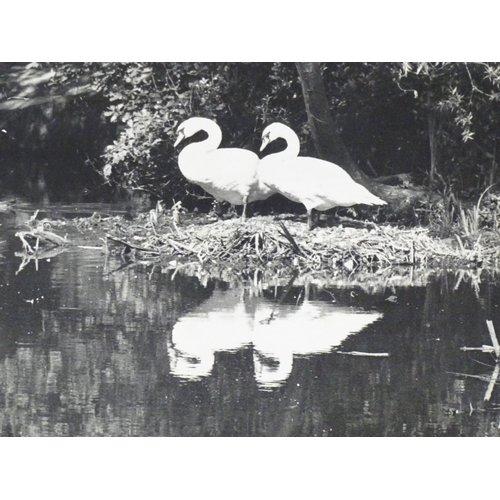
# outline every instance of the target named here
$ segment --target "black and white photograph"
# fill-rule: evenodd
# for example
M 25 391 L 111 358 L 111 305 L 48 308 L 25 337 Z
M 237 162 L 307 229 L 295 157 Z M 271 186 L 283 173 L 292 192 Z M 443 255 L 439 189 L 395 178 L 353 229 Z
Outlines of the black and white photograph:
M 497 142 L 499 134 L 500 63 L 310 63 L 2 63 L 1 70 L 0 135 L 2 151 L 0 219 L 2 337 L 0 430 L 3 436 L 341 436 L 496 436 L 500 435 L 499 346 L 500 316 L 498 278 L 500 198 L 497 182 Z
M 464 467 L 488 477 L 490 439 L 500 436 L 500 66 L 490 21 L 440 8 L 435 15 L 423 8 L 391 18 L 389 5 L 344 6 L 327 14 L 326 4 L 277 5 L 260 1 L 235 8 L 222 3 L 161 6 L 146 1 L 136 14 L 103 4 L 101 13 L 82 8 L 81 18 L 57 23 L 52 5 L 27 9 L 29 31 L 24 35 L 12 24 L 4 38 L 5 53 L 0 62 L 0 436 L 5 447 L 2 470 L 16 473 L 16 497 L 27 470 L 37 474 L 28 491 L 37 494 L 37 483 L 51 489 L 53 473 L 70 484 L 52 498 L 79 495 L 75 487 L 86 476 L 81 494 L 98 496 L 96 483 L 107 484 L 103 497 L 132 498 L 164 494 L 194 497 L 208 494 L 208 484 L 222 488 L 219 497 L 246 498 L 267 482 L 248 485 L 249 478 L 273 476 L 267 494 L 274 498 L 323 495 L 342 484 L 344 494 L 403 496 L 396 484 L 417 482 L 417 492 Z M 471 496 L 476 486 L 461 487 L 457 476 L 438 495 Z M 471 41 L 484 34 L 479 50 Z

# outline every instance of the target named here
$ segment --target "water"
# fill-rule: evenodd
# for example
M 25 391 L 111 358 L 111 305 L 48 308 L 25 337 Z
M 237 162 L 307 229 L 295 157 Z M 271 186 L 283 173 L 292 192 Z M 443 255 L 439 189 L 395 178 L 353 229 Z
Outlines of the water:
M 460 349 L 491 344 L 485 319 L 491 319 L 500 331 L 499 290 L 494 276 L 472 271 L 461 273 L 432 273 L 418 279 L 411 269 L 403 270 L 401 280 L 389 275 L 322 283 L 300 279 L 271 282 L 229 283 L 202 276 L 188 276 L 158 267 L 127 265 L 117 257 L 106 258 L 99 250 L 73 248 L 47 259 L 27 263 L 21 270 L 20 241 L 14 236 L 33 211 L 20 209 L 13 213 L 0 213 L 0 435 L 7 436 L 496 436 L 500 434 L 500 388 L 491 382 L 496 363 L 492 354 Z M 381 356 L 353 356 L 353 352 L 369 353 Z M 94 207 L 79 207 L 92 213 Z M 489 401 L 483 401 L 489 388 Z

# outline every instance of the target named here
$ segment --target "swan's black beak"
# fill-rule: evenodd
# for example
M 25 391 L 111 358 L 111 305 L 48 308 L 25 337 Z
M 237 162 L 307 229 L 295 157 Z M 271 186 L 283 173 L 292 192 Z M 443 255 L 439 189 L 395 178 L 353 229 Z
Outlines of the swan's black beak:
M 179 129 L 177 138 L 174 144 L 174 148 L 178 146 L 182 141 L 185 138 L 184 131 Z

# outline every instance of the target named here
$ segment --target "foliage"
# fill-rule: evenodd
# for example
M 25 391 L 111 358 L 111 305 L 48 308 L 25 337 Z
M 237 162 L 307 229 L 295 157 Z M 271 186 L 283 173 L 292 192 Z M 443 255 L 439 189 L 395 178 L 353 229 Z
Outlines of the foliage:
M 57 65 L 57 77 L 53 80 L 61 85 L 72 79 L 82 78 L 82 71 L 86 73 L 94 91 L 106 97 L 110 103 L 104 115 L 112 123 L 118 124 L 118 137 L 106 147 L 103 157 L 105 163 L 102 172 L 108 181 L 136 189 L 143 190 L 168 201 L 187 198 L 187 203 L 206 197 L 203 191 L 185 180 L 177 168 L 177 152 L 173 149 L 178 124 L 191 116 L 199 115 L 216 119 L 223 131 L 223 146 L 232 146 L 258 150 L 260 124 L 269 119 L 285 120 L 290 113 L 286 104 L 289 90 L 295 86 L 295 92 L 290 99 L 300 102 L 297 84 L 292 77 L 293 65 L 237 63 L 103 63 L 98 65 L 88 64 L 75 72 L 74 65 L 64 64 Z
M 496 181 L 497 159 L 497 143 L 499 138 L 500 114 L 500 65 L 496 63 L 407 63 L 398 68 L 398 83 L 406 93 L 413 94 L 415 101 L 415 112 L 420 118 L 420 130 L 425 130 L 424 120 L 434 116 L 437 122 L 435 133 L 438 144 L 438 155 L 440 174 L 457 184 L 457 188 L 463 192 L 468 188 L 479 192 Z
M 104 122 L 102 114 L 107 103 L 106 99 L 97 92 L 93 91 L 88 78 L 88 65 L 80 64 L 64 64 L 66 75 L 57 71 L 57 65 L 46 63 L 12 64 L 3 63 L 0 66 L 0 125 L 4 131 L 5 142 L 3 146 L 37 152 L 37 154 L 52 153 L 56 150 L 75 155 L 75 151 L 84 151 L 88 154 L 96 154 L 115 130 Z
M 26 110 L 23 127 L 38 123 L 26 143 L 54 151 L 55 143 L 81 144 L 80 149 L 95 154 L 97 147 L 102 158 L 94 163 L 106 182 L 148 192 L 171 205 L 172 199 L 181 200 L 188 206 L 197 206 L 209 199 L 201 189 L 186 182 L 177 168 L 177 153 L 173 148 L 176 126 L 187 117 L 199 115 L 216 119 L 223 131 L 223 147 L 242 147 L 258 152 L 262 128 L 273 121 L 281 121 L 291 126 L 300 136 L 302 154 L 316 155 L 309 134 L 299 78 L 294 63 L 46 63 L 0 67 L 0 126 L 6 110 L 21 106 Z M 456 196 L 478 194 L 497 180 L 497 145 L 500 128 L 500 63 L 457 63 L 324 63 L 322 67 L 324 83 L 335 124 L 350 153 L 361 168 L 370 175 L 410 173 L 416 180 L 442 190 L 442 181 L 451 188 Z M 33 112 L 43 108 L 43 116 L 35 118 Z M 451 222 L 456 221 L 460 211 L 454 210 Z M 69 131 L 77 131 L 72 141 L 68 140 Z
M 330 99 L 332 116 L 344 142 L 352 157 L 367 174 L 374 176 L 407 172 L 416 173 L 428 163 L 428 145 L 425 138 L 418 134 L 420 127 L 414 112 L 415 104 L 413 97 L 402 91 L 398 86 L 398 65 L 393 63 L 328 63 L 323 65 L 323 76 L 327 94 Z
M 419 181 L 430 183 L 434 189 L 442 182 L 431 171 L 431 141 L 435 149 L 435 170 L 463 196 L 468 191 L 478 193 L 497 180 L 497 145 L 500 128 L 500 65 L 496 63 L 327 63 L 322 66 L 327 93 L 331 99 L 332 116 L 350 152 L 361 167 L 372 175 L 411 172 Z
M 498 222 L 500 218 L 500 199 L 498 194 L 491 193 L 492 185 L 485 189 L 474 203 L 466 203 L 459 200 L 451 186 L 444 183 L 443 179 L 439 178 L 442 184 L 440 192 L 440 200 L 436 202 L 429 202 L 425 210 L 427 216 L 425 221 L 429 226 L 432 234 L 444 238 L 453 237 L 457 239 L 461 247 L 471 248 L 479 242 L 484 235 L 489 234 L 498 235 Z

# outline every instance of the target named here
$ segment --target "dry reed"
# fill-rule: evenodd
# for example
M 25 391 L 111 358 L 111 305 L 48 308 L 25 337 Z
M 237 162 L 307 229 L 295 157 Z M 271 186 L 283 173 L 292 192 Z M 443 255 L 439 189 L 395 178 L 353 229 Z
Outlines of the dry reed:
M 500 249 L 498 234 L 482 233 L 476 240 L 442 239 L 432 236 L 426 227 L 403 229 L 388 225 L 377 225 L 370 223 L 369 227 L 347 227 L 343 225 L 317 228 L 310 232 L 303 221 L 291 216 L 258 216 L 244 222 L 238 219 L 214 220 L 206 216 L 184 217 L 184 221 L 179 224 L 179 214 L 155 209 L 129 223 L 119 216 L 113 217 L 94 216 L 70 222 L 82 233 L 91 231 L 106 237 L 106 250 L 119 251 L 138 261 L 143 260 L 176 267 L 189 265 L 213 271 L 217 276 L 226 272 L 249 275 L 257 270 L 276 274 L 286 268 L 310 273 L 326 271 L 330 273 L 337 271 L 348 272 L 364 270 L 374 271 L 395 266 L 410 266 L 414 268 L 443 267 L 496 267 Z M 51 228 L 57 228 L 58 221 L 51 221 Z M 67 231 L 68 221 L 64 221 L 65 227 Z

